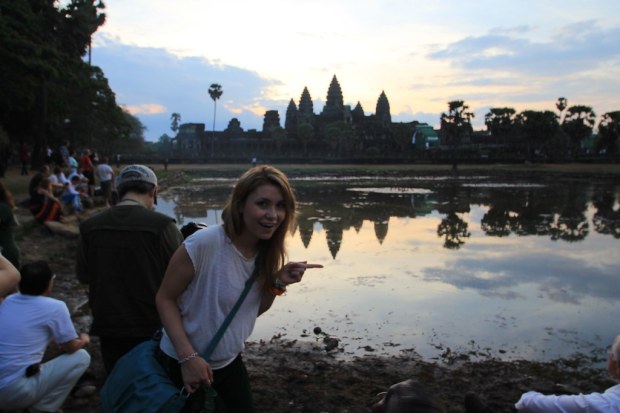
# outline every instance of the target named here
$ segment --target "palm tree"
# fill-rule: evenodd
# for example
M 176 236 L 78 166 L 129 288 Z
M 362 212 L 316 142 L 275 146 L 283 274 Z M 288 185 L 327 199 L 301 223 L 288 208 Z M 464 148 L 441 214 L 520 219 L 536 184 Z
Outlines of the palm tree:
M 216 102 L 221 96 L 223 92 L 221 89 L 221 85 L 215 83 L 210 85 L 208 92 L 210 96 L 214 102 L 214 108 L 213 127 L 212 131 L 211 152 L 211 156 L 213 159 L 214 153 L 215 128 L 216 110 Z
M 171 118 L 171 130 L 176 134 L 179 129 L 179 125 L 181 120 L 181 116 L 179 113 L 175 112 L 176 113 L 172 113 Z
M 566 98 L 562 97 L 559 97 L 556 103 L 556 106 L 559 112 L 560 112 L 560 116 L 559 123 L 562 124 L 563 122 L 562 116 L 564 111 L 567 107 L 568 103 Z

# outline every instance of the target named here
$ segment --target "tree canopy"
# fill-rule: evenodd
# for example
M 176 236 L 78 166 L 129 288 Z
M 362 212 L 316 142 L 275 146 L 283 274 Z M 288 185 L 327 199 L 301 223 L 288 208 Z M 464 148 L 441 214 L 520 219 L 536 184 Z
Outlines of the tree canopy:
M 99 0 L 71 0 L 62 7 L 55 0 L 12 0 L 0 2 L 0 91 L 0 126 L 5 130 L 12 144 L 23 142 L 32 147 L 32 161 L 35 166 L 43 162 L 46 146 L 55 147 L 64 139 L 69 140 L 73 146 L 108 147 L 113 143 L 125 139 L 143 140 L 143 127 L 137 118 L 131 116 L 119 106 L 104 74 L 100 68 L 92 66 L 84 60 L 91 46 L 91 37 L 105 21 L 104 4 Z

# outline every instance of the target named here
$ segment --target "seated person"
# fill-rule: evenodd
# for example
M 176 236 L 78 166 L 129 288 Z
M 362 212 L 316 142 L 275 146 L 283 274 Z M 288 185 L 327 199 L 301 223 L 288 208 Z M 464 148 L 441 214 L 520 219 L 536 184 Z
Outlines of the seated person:
M 42 179 L 49 178 L 51 173 L 50 169 L 48 165 L 42 165 L 39 170 L 32 178 L 29 183 L 29 195 L 32 197 L 39 187 Z
M 416 381 L 410 379 L 393 385 L 388 390 L 377 395 L 378 400 L 372 407 L 372 413 L 445 413 L 446 411 L 441 402 L 433 397 L 429 391 Z
M 47 263 L 39 261 L 24 265 L 21 269 L 21 279 L 19 283 L 19 292 L 9 296 L 1 303 L 0 320 L 0 392 L 1 407 L 6 410 L 29 409 L 30 412 L 55 412 L 59 410 L 72 389 L 90 364 L 90 355 L 82 348 L 91 342 L 89 337 L 86 333 L 77 334 L 65 302 L 49 297 L 54 281 L 54 276 Z M 65 351 L 59 356 L 42 364 L 42 359 L 47 346 L 52 339 Z
M 572 395 L 545 395 L 535 391 L 529 391 L 523 394 L 515 406 L 518 412 L 526 413 L 620 413 L 620 383 L 609 388 L 602 393 L 596 393 Z M 610 375 L 616 380 L 620 380 L 620 334 L 613 341 L 608 360 L 607 369 Z M 472 394 L 468 394 L 465 401 L 466 413 L 489 413 L 493 411 Z
M 75 189 L 84 197 L 89 197 L 89 182 L 87 177 L 80 172 L 79 168 L 78 171 L 70 174 L 67 179 L 74 184 Z M 77 182 L 73 179 L 77 177 Z
M 65 186 L 65 187 L 61 196 L 62 203 L 68 208 L 68 210 L 73 213 L 82 212 L 84 209 L 81 202 L 81 194 L 76 188 L 80 183 L 80 177 L 75 174 L 71 176 L 69 184 Z
M 64 174 L 62 169 L 60 166 L 56 166 L 53 171 L 49 178 L 51 182 L 54 195 L 59 196 L 62 192 L 64 188 L 69 182 L 69 181 Z
M 62 210 L 62 205 L 58 199 L 53 195 L 52 190 L 51 183 L 48 178 L 43 178 L 40 182 L 38 186 L 31 195 L 30 210 L 36 220 L 42 223 L 50 221 L 63 221 Z

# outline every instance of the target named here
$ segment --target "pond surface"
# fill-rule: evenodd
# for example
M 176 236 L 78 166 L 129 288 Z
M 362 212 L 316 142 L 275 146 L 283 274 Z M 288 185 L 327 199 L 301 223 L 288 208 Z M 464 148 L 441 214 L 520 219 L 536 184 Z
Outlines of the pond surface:
M 314 335 L 315 327 L 340 340 L 339 348 L 344 356 L 393 355 L 404 351 L 418 353 L 427 360 L 452 352 L 469 353 L 472 358 L 493 356 L 504 360 L 522 359 L 547 360 L 579 354 L 600 357 L 620 329 L 620 185 L 613 181 L 560 179 L 528 181 L 480 176 L 463 178 L 439 177 L 378 178 L 374 177 L 328 177 L 291 179 L 301 207 L 298 226 L 288 242 L 290 259 L 324 264 L 326 268 L 307 271 L 303 283 L 291 286 L 287 295 L 277 298 L 271 310 L 259 318 L 251 340 L 268 340 L 276 334 L 287 339 L 322 342 L 324 334 Z M 234 181 L 209 177 L 182 188 L 171 188 L 159 201 L 158 210 L 175 217 L 180 226 L 191 221 L 216 224 Z

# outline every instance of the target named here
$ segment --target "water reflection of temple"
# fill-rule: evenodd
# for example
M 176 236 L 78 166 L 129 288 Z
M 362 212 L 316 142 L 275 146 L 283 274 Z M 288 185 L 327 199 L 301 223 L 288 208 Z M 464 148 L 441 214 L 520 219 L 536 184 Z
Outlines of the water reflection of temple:
M 456 249 L 466 243 L 470 233 L 464 214 L 468 213 L 473 205 L 483 206 L 485 210 L 480 222 L 480 228 L 485 235 L 493 237 L 518 236 L 543 236 L 557 241 L 578 242 L 584 239 L 592 232 L 620 239 L 620 196 L 617 190 L 601 185 L 588 187 L 569 185 L 539 186 L 479 185 L 454 182 L 416 184 L 417 188 L 425 187 L 426 191 L 411 193 L 400 191 L 350 190 L 352 186 L 342 182 L 326 185 L 308 185 L 297 188 L 297 196 L 301 201 L 297 225 L 293 234 L 299 236 L 305 248 L 310 245 L 316 226 L 324 228 L 328 250 L 335 259 L 342 246 L 344 232 L 352 229 L 359 232 L 364 222 L 372 222 L 378 244 L 382 244 L 389 235 L 389 218 L 412 218 L 424 216 L 437 211 L 441 216 L 437 229 L 438 238 L 442 239 L 445 248 Z M 200 220 L 207 211 L 221 209 L 229 191 L 227 187 L 221 194 L 211 189 L 184 190 L 175 194 L 175 215 L 180 224 L 188 220 Z M 588 214 L 592 215 L 592 224 L 588 220 Z M 207 192 L 209 200 L 204 200 Z

